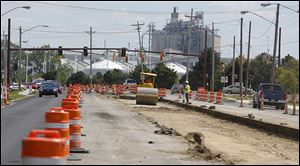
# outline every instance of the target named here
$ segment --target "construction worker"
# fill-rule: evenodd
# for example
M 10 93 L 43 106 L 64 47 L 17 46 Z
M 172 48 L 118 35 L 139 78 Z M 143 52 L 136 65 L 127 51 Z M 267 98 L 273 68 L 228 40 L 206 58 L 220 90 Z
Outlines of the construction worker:
M 187 104 L 191 104 L 191 102 L 189 102 L 189 93 L 191 90 L 190 91 L 190 86 L 188 81 L 186 81 L 185 87 L 184 91 Z

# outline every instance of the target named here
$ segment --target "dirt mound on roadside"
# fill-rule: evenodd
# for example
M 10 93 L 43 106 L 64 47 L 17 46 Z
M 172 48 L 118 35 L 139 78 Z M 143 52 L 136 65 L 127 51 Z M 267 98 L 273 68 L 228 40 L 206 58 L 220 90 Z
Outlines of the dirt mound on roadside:
M 211 150 L 206 147 L 205 144 L 205 137 L 202 133 L 198 132 L 193 132 L 195 133 L 188 133 L 185 137 L 185 139 L 187 139 L 189 143 L 190 148 L 187 151 L 188 153 L 192 155 L 192 157 L 199 158 L 206 160 L 213 160 L 221 162 L 225 162 L 227 164 L 233 165 L 234 163 L 230 161 L 226 161 L 223 159 L 222 158 L 221 153 L 217 153 L 217 154 L 211 152 Z

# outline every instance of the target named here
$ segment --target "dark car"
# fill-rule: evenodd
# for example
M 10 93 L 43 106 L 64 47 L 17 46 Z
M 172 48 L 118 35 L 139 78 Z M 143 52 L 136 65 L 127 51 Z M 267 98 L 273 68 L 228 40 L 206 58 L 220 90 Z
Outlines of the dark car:
M 62 94 L 63 88 L 59 82 L 55 80 L 48 80 L 45 82 L 49 82 L 56 83 L 57 84 L 57 88 L 59 93 Z
M 43 83 L 42 83 L 40 88 L 39 91 L 39 97 L 42 97 L 44 95 L 55 95 L 55 97 L 58 97 L 58 93 L 60 93 L 58 91 L 57 84 L 53 82 L 45 82 Z
M 174 84 L 171 89 L 171 94 L 175 93 L 179 93 L 180 91 L 181 88 L 182 90 L 183 86 L 182 84 Z

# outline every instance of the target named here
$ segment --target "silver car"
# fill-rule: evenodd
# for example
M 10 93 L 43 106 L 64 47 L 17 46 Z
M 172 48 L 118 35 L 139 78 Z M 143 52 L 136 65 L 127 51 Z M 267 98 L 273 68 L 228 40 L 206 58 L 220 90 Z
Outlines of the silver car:
M 231 86 L 223 87 L 222 91 L 225 93 L 232 94 L 239 94 L 240 92 L 240 86 L 238 85 L 229 85 Z M 255 92 L 250 88 L 247 89 L 247 94 L 252 94 Z M 243 87 L 243 93 L 245 93 L 245 87 Z
M 171 89 L 171 94 L 177 93 L 181 92 L 180 91 L 183 87 L 183 85 L 181 84 L 174 84 Z

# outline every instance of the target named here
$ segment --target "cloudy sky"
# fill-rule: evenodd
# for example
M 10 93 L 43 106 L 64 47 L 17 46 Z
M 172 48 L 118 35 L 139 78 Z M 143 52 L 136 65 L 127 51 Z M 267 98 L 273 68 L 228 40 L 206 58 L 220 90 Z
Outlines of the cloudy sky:
M 86 32 L 91 26 L 96 33 L 93 36 L 93 47 L 103 47 L 106 39 L 106 47 L 127 47 L 129 41 L 132 48 L 138 48 L 138 36 L 132 24 L 136 24 L 138 21 L 145 24 L 141 29 L 142 33 L 147 31 L 149 22 L 154 22 L 156 29 L 162 29 L 170 18 L 174 7 L 178 7 L 179 19 L 188 20 L 184 15 L 190 14 L 191 7 L 195 11 L 204 11 L 204 24 L 210 26 L 212 22 L 215 22 L 215 28 L 219 29 L 218 33 L 221 37 L 221 57 L 232 58 L 232 50 L 233 36 L 236 35 L 236 42 L 239 43 L 240 25 L 239 18 L 244 17 L 243 38 L 243 52 L 247 54 L 247 48 L 249 21 L 252 21 L 251 52 L 250 57 L 254 58 L 258 54 L 262 52 L 267 52 L 268 48 L 271 54 L 273 49 L 274 33 L 275 26 L 267 21 L 252 14 L 241 15 L 239 11 L 248 10 L 262 16 L 271 21 L 275 21 L 276 5 L 272 5 L 264 8 L 259 5 L 263 2 L 255 1 L 247 1 L 233 2 L 217 1 L 213 2 L 205 1 L 193 1 L 189 2 L 183 1 L 131 1 L 62 1 L 1 1 L 1 14 L 15 7 L 27 5 L 31 6 L 31 10 L 21 9 L 16 9 L 1 17 L 1 33 L 7 30 L 7 19 L 11 17 L 12 34 L 11 41 L 18 44 L 18 27 L 21 26 L 24 30 L 39 25 L 48 25 L 48 28 L 40 27 L 34 29 L 23 34 L 23 40 L 29 41 L 23 47 L 36 47 L 48 44 L 53 47 L 57 47 L 60 45 L 64 47 L 78 47 L 89 46 L 89 36 Z M 294 12 L 281 6 L 280 10 L 279 25 L 282 29 L 282 56 L 289 54 L 299 59 L 299 13 Z M 295 10 L 299 10 L 299 1 L 276 1 Z M 148 48 L 148 42 L 144 42 L 144 47 Z M 148 37 L 146 34 L 143 41 L 148 41 Z M 239 52 L 239 47 L 236 47 L 237 53 Z

